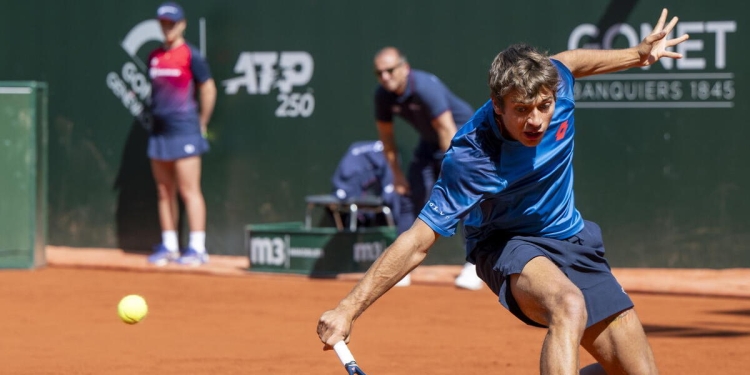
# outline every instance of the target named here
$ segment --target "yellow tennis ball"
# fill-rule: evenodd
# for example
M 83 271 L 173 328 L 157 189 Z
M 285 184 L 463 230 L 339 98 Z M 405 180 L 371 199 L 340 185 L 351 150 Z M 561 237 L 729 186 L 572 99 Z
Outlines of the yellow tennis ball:
M 118 305 L 118 314 L 122 321 L 128 324 L 133 324 L 137 323 L 147 315 L 148 307 L 144 298 L 138 295 L 128 295 L 121 299 Z

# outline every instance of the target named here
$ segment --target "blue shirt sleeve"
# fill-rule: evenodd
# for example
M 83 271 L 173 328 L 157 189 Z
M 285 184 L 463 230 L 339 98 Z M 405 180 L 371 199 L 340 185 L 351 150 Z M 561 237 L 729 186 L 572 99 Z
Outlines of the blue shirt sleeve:
M 461 148 L 456 152 L 455 144 L 446 155 L 442 164 L 441 177 L 434 186 L 429 200 L 420 213 L 419 218 L 429 225 L 433 230 L 443 236 L 450 236 L 454 235 L 459 222 L 489 194 L 494 194 L 505 188 L 506 184 L 504 180 L 499 180 L 493 162 L 478 149 Z
M 558 87 L 557 94 L 558 99 L 563 98 L 574 101 L 574 92 L 573 92 L 575 81 L 574 77 L 570 71 L 563 63 L 559 61 L 554 59 L 550 59 L 552 63 L 556 66 L 562 83 Z
M 194 81 L 200 84 L 212 78 L 209 66 L 205 58 L 201 55 L 200 51 L 195 48 L 191 46 L 191 53 L 190 68 L 193 75 Z
M 450 109 L 449 96 L 449 91 L 445 86 L 436 76 L 429 74 L 418 82 L 415 88 L 416 95 L 420 97 L 423 103 L 426 107 L 430 115 L 430 119 L 435 119 Z

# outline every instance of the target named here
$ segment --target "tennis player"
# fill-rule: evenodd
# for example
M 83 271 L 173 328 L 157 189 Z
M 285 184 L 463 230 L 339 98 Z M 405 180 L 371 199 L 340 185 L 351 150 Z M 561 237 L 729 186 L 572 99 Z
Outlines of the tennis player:
M 425 259 L 428 250 L 439 236 L 453 236 L 460 219 L 465 217 L 467 259 L 476 263 L 478 274 L 496 295 L 503 306 L 525 323 L 548 329 L 541 349 L 540 374 L 579 374 L 579 346 L 583 346 L 599 362 L 581 370 L 587 374 L 658 374 L 654 356 L 632 302 L 613 275 L 605 258 L 601 231 L 597 224 L 583 219 L 574 204 L 572 168 L 575 126 L 573 85 L 577 78 L 651 65 L 661 58 L 682 58 L 680 54 L 667 50 L 687 39 L 687 34 L 670 40 L 667 36 L 677 22 L 676 17 L 666 24 L 667 12 L 665 8 L 652 32 L 635 47 L 613 50 L 569 50 L 550 57 L 527 44 L 513 45 L 496 55 L 489 72 L 491 97 L 457 133 L 443 162 L 442 171 L 429 199 L 411 228 L 402 234 L 369 269 L 363 278 L 334 309 L 324 312 L 318 321 L 317 332 L 326 350 L 341 340 L 348 341 L 352 324 L 368 307 Z

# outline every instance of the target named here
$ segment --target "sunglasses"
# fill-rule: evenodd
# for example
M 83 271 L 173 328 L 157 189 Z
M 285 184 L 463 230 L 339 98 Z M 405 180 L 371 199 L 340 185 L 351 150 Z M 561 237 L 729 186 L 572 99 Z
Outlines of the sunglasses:
M 383 73 L 387 73 L 391 76 L 395 70 L 404 64 L 403 60 L 396 65 L 390 68 L 385 69 L 381 70 L 376 69 L 374 70 L 374 74 L 378 77 L 382 76 Z

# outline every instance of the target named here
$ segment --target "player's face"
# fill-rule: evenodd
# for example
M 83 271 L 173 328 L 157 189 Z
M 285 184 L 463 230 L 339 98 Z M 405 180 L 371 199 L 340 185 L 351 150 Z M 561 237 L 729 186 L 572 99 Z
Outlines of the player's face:
M 159 20 L 161 28 L 165 38 L 165 43 L 171 44 L 183 37 L 183 34 L 186 27 L 186 21 L 184 20 L 176 22 L 171 21 L 162 19 L 163 20 Z
M 408 64 L 399 57 L 397 53 L 390 51 L 386 51 L 376 56 L 374 63 L 374 71 L 380 84 L 388 91 L 401 94 L 405 91 L 409 68 Z
M 515 140 L 528 147 L 534 147 L 540 144 L 544 134 L 548 128 L 555 109 L 555 103 L 553 93 L 549 90 L 543 90 L 534 99 L 530 101 L 518 96 L 516 92 L 511 92 L 503 97 L 504 107 L 500 107 L 493 98 L 493 104 L 494 110 L 500 121 L 501 130 L 504 135 Z

